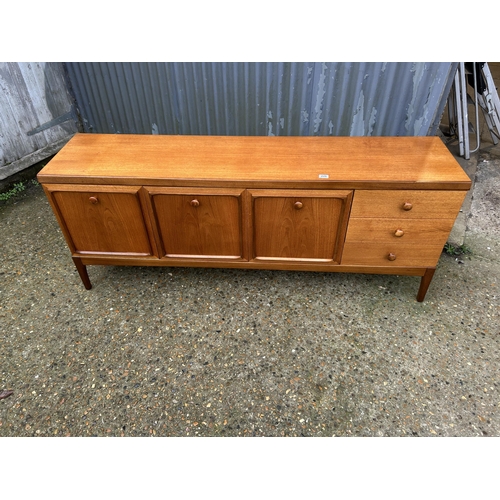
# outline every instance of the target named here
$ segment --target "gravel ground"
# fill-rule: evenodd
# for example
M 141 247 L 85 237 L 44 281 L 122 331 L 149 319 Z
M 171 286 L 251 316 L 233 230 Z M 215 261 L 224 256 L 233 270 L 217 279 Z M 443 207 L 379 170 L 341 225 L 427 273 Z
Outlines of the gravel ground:
M 93 289 L 85 291 L 51 209 L 40 186 L 35 185 L 0 206 L 0 388 L 13 394 L 0 400 L 0 436 L 500 436 L 500 327 L 499 312 L 500 226 L 498 220 L 500 193 L 500 159 L 488 153 L 478 157 L 475 189 L 464 239 L 472 254 L 458 257 L 443 254 L 424 303 L 415 302 L 419 278 L 390 276 L 178 268 L 88 267 Z

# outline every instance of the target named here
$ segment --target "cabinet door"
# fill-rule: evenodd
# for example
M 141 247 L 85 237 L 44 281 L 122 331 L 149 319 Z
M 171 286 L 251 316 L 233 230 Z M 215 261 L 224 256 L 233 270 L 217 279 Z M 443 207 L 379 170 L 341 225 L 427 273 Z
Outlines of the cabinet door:
M 251 190 L 252 214 L 253 258 L 257 260 L 320 262 L 339 263 L 344 241 L 352 196 L 352 191 L 310 190 Z
M 150 203 L 149 207 L 158 232 L 158 238 L 162 247 L 161 254 L 167 258 L 200 259 L 244 259 L 242 212 L 242 189 L 180 188 L 161 188 L 147 187 Z
M 106 254 L 136 256 L 145 256 L 152 255 L 152 250 L 138 194 L 140 187 L 136 186 L 119 187 L 115 186 L 99 186 L 47 185 L 45 188 L 68 243 L 73 253 L 86 254 Z

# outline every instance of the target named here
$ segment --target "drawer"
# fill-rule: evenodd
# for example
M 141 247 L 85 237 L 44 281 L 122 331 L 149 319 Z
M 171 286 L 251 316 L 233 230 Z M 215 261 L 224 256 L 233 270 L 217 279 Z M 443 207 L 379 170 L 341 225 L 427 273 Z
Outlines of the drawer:
M 345 242 L 341 264 L 346 265 L 381 266 L 388 267 L 392 266 L 397 267 L 433 267 L 437 264 L 443 249 L 443 245 L 429 245 L 399 244 L 393 245 L 386 243 L 381 243 Z
M 351 217 L 376 218 L 401 218 L 430 219 L 436 218 L 455 219 L 466 195 L 466 191 L 443 191 L 421 190 L 357 190 L 354 196 L 351 213 Z
M 402 244 L 406 243 L 426 245 L 439 245 L 444 246 L 454 223 L 454 219 L 422 219 L 418 220 L 410 219 L 374 218 L 351 218 L 348 227 L 346 238 L 346 242 L 381 242 L 395 244 Z

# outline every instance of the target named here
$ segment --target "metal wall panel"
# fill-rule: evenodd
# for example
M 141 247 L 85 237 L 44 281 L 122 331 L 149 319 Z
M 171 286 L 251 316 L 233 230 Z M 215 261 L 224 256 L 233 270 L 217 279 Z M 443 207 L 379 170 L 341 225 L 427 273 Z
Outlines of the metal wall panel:
M 81 63 L 65 63 L 86 132 L 113 133 L 236 135 L 424 136 L 436 133 L 458 63 L 407 62 L 403 63 L 318 63 L 222 63 Z
M 59 63 L 32 63 L 0 62 L 0 181 L 56 153 L 77 130 L 77 120 L 74 102 L 67 88 L 63 65 Z

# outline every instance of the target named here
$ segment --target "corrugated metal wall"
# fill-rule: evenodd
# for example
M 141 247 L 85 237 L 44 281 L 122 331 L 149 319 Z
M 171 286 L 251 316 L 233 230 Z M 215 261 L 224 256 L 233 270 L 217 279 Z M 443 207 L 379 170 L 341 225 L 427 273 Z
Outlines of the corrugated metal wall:
M 68 90 L 62 63 L 48 63 L 44 62 L 32 63 L 0 62 L 0 181 L 56 153 L 77 130 L 77 119 L 73 100 Z
M 422 136 L 436 133 L 458 63 L 407 62 L 402 63 L 172 63 L 65 63 L 86 132 L 113 133 L 236 135 L 309 135 Z

